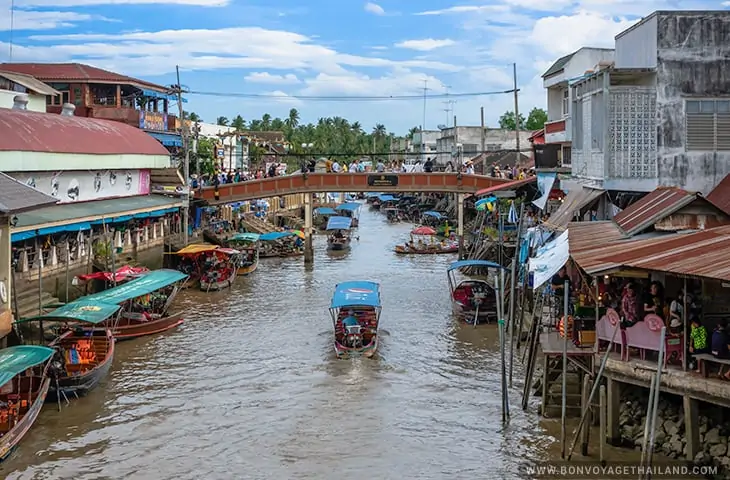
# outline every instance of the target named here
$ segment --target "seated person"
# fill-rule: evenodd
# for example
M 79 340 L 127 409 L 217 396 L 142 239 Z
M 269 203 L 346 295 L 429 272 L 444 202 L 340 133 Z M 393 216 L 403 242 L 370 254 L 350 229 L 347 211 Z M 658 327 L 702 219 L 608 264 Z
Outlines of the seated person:
M 689 304 L 689 299 L 685 299 L 685 295 L 682 289 L 678 293 L 676 298 L 671 302 L 669 312 L 669 325 L 671 333 L 681 333 L 683 324 L 684 306 L 685 301 Z
M 709 352 L 708 341 L 708 333 L 706 328 L 702 326 L 698 317 L 693 317 L 691 320 L 691 326 L 689 350 L 692 355 L 703 354 Z M 694 359 L 691 360 L 696 363 Z
M 348 316 L 343 319 L 342 323 L 344 327 L 357 326 L 359 325 L 359 322 L 353 310 L 349 310 L 348 312 Z

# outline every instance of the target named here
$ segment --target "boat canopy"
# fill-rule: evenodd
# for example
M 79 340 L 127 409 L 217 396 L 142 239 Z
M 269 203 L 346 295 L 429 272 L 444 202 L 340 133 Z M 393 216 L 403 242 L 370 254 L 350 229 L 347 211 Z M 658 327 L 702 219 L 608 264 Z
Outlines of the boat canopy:
M 0 386 L 5 385 L 15 377 L 29 368 L 39 365 L 49 360 L 55 354 L 55 350 L 51 348 L 43 346 L 21 345 L 19 346 L 14 346 L 0 350 Z
M 383 194 L 380 193 L 372 192 L 367 192 L 366 195 L 366 197 L 378 197 Z
M 346 230 L 350 229 L 352 224 L 352 220 L 350 217 L 338 216 L 334 216 L 329 218 L 326 229 L 329 230 Z
M 468 267 L 474 267 L 491 268 L 504 269 L 506 268 L 494 262 L 483 260 L 462 260 L 451 263 L 447 270 L 447 271 L 451 271 L 457 269 Z
M 187 275 L 177 270 L 165 269 L 151 271 L 151 272 L 143 276 L 121 285 L 84 297 L 87 301 L 101 302 L 111 304 L 120 304 L 124 302 L 153 292 L 187 278 Z
M 434 218 L 439 219 L 443 218 L 442 214 L 438 212 L 434 211 L 426 211 L 422 213 L 425 216 L 429 216 Z
M 258 241 L 261 235 L 256 233 L 247 232 L 245 233 L 240 233 L 233 235 L 230 239 L 230 241 L 254 242 Z
M 334 208 L 328 207 L 319 207 L 315 209 L 315 213 L 319 215 L 326 216 L 337 215 L 337 213 Z
M 241 253 L 240 251 L 232 248 L 224 247 L 218 247 L 215 251 L 223 253 L 229 255 L 237 255 Z
M 335 210 L 339 211 L 343 211 L 354 212 L 361 208 L 361 204 L 356 202 L 353 202 L 349 203 L 345 203 L 337 206 Z
M 380 290 L 380 284 L 369 281 L 348 281 L 336 285 L 335 291 L 331 303 L 331 308 L 340 308 L 352 306 L 360 306 L 381 307 Z
M 116 313 L 121 308 L 119 304 L 103 302 L 96 300 L 90 300 L 87 296 L 76 301 L 65 304 L 53 311 L 42 315 L 26 318 L 17 321 L 16 323 L 20 323 L 34 321 L 38 321 L 46 319 L 51 320 L 70 320 L 93 324 L 95 325 L 103 322 Z
M 218 248 L 218 245 L 206 244 L 191 244 L 174 253 L 180 255 L 191 254 L 195 254 L 205 252 L 212 251 Z
M 286 237 L 293 236 L 297 235 L 291 231 L 282 231 L 280 232 L 271 232 L 263 234 L 259 237 L 259 241 L 272 241 L 281 239 Z
M 388 194 L 378 194 L 378 199 L 382 202 L 394 201 L 398 199 L 392 195 Z

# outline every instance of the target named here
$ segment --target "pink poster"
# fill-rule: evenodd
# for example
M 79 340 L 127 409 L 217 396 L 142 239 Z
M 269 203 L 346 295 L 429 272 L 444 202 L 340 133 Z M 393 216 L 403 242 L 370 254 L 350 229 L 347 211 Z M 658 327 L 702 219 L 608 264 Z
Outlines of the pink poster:
M 150 193 L 150 170 L 140 170 L 139 175 L 139 195 L 146 195 Z

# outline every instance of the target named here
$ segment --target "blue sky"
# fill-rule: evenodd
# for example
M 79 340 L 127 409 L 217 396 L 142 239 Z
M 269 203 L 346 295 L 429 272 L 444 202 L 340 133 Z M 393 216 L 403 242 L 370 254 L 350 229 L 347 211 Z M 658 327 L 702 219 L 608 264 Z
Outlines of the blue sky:
M 264 113 L 284 117 L 292 106 L 298 109 L 304 122 L 315 122 L 321 116 L 340 116 L 359 121 L 367 130 L 379 122 L 398 135 L 423 122 L 423 101 L 340 102 L 303 100 L 295 96 L 358 96 L 423 95 L 424 80 L 428 80 L 429 94 L 498 91 L 512 88 L 512 62 L 517 62 L 521 112 L 546 105 L 540 76 L 556 58 L 584 46 L 613 47 L 613 36 L 656 9 L 724 9 L 730 2 L 718 0 L 558 0 L 543 3 L 532 0 L 383 0 L 369 3 L 357 0 L 312 0 L 305 2 L 282 0 L 14 0 L 13 61 L 61 62 L 78 61 L 166 85 L 175 83 L 175 65 L 180 65 L 182 84 L 198 92 L 262 94 L 265 98 L 189 95 L 186 109 L 199 113 L 207 121 L 241 114 L 245 119 L 260 118 Z M 514 108 L 512 95 L 458 98 L 453 111 L 460 125 L 479 124 L 479 107 L 483 105 L 488 126 L 496 126 L 500 114 Z M 9 58 L 11 0 L 0 0 L 0 62 Z M 427 101 L 426 128 L 446 123 L 445 98 L 435 98 Z

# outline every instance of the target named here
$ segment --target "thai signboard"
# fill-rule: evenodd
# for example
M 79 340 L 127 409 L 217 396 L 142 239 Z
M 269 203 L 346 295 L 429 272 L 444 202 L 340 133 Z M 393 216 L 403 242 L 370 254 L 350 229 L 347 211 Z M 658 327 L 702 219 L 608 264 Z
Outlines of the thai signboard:
M 394 187 L 398 185 L 398 175 L 388 175 L 377 174 L 373 175 L 368 175 L 368 185 L 376 187 Z
M 48 172 L 23 172 L 7 173 L 12 177 L 19 181 L 40 191 L 59 199 L 59 203 L 69 203 L 150 194 L 150 170 L 100 170 L 98 171 L 70 171 Z
M 163 113 L 143 111 L 139 111 L 139 129 L 165 132 L 168 131 L 168 119 L 167 114 Z

